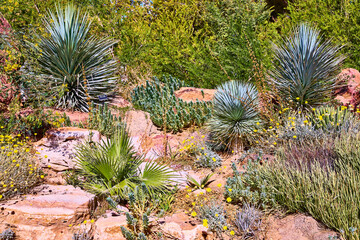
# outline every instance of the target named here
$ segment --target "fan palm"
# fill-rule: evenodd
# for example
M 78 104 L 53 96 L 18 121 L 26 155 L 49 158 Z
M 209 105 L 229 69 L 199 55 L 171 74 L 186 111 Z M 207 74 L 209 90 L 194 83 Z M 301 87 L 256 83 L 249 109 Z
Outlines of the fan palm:
M 88 102 L 97 100 L 100 95 L 109 95 L 109 98 L 115 86 L 115 80 L 114 73 L 116 69 L 116 61 L 109 59 L 109 54 L 113 46 L 116 42 L 110 39 L 100 39 L 89 35 L 90 24 L 87 13 L 83 13 L 73 5 L 70 4 L 65 7 L 64 12 L 58 5 L 56 9 L 56 14 L 50 11 L 48 16 L 44 20 L 45 28 L 46 32 L 49 37 L 40 36 L 41 41 L 37 49 L 42 53 L 39 59 L 39 64 L 42 72 L 53 83 L 55 87 L 66 87 L 64 94 L 58 98 L 58 107 L 76 109 L 83 111 L 88 111 Z
M 259 121 L 258 104 L 258 93 L 255 87 L 249 83 L 243 83 L 239 81 L 229 81 L 220 86 L 215 94 L 213 102 L 213 114 L 208 124 L 212 138 L 217 145 L 225 145 L 229 148 L 235 144 L 239 146 L 251 139 L 251 134 Z
M 89 180 L 84 186 L 89 191 L 99 195 L 107 195 L 125 197 L 126 191 L 144 183 L 151 191 L 159 190 L 164 191 L 174 176 L 173 171 L 164 165 L 160 165 L 155 162 L 144 162 L 142 156 L 136 155 L 131 144 L 131 140 L 123 126 L 111 139 L 103 140 L 98 143 L 85 143 L 79 146 L 77 150 L 77 162 L 80 168 L 80 172 Z
M 274 45 L 275 56 L 274 69 L 270 74 L 275 87 L 282 99 L 287 102 L 292 103 L 298 108 L 304 108 L 323 104 L 330 95 L 335 86 L 336 73 L 339 68 L 339 64 L 345 59 L 338 54 L 341 46 L 332 45 L 331 40 L 323 41 L 319 35 L 319 31 L 305 24 L 302 24 L 295 29 L 293 34 L 287 38 L 278 46 Z

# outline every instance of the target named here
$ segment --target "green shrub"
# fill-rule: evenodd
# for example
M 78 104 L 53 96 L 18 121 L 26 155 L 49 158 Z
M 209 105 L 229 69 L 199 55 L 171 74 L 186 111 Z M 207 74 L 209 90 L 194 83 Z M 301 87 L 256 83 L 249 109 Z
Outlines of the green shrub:
M 92 143 L 88 142 L 79 146 L 77 153 L 77 158 L 81 173 L 87 180 L 82 184 L 87 190 L 96 194 L 104 196 L 109 195 L 122 199 L 126 197 L 125 189 L 133 189 L 138 185 L 143 183 L 152 191 L 165 191 L 173 174 L 172 170 L 166 166 L 158 164 L 155 162 L 144 162 L 142 156 L 137 156 L 131 143 L 131 140 L 126 131 L 123 125 L 111 139 L 103 140 L 98 143 Z
M 307 22 L 312 23 L 317 26 L 324 38 L 330 39 L 337 44 L 345 45 L 341 52 L 348 57 L 345 61 L 345 67 L 350 67 L 359 69 L 360 65 L 359 54 L 360 56 L 360 39 L 357 37 L 360 27 L 358 23 L 360 18 L 360 14 L 359 9 L 360 5 L 360 1 L 349 1 L 335 0 L 331 1 L 327 0 L 309 0 L 305 1 L 301 0 L 286 1 L 288 5 L 283 14 L 279 15 L 276 21 L 272 25 L 276 26 L 283 35 L 290 31 L 292 27 L 297 25 L 302 22 Z
M 359 133 L 355 133 L 351 132 L 344 132 L 337 138 L 333 142 L 329 141 L 319 142 L 314 141 L 312 145 L 299 145 L 294 142 L 290 144 L 284 145 L 278 149 L 277 157 L 274 161 L 251 164 L 246 173 L 229 179 L 227 188 L 232 187 L 232 192 L 227 190 L 226 194 L 232 194 L 233 199 L 246 200 L 252 200 L 249 202 L 266 204 L 268 206 L 277 207 L 281 206 L 286 208 L 291 212 L 303 212 L 308 213 L 313 217 L 333 229 L 340 232 L 343 237 L 347 239 L 359 239 L 360 230 L 356 228 L 360 223 L 360 218 L 358 214 L 360 199 L 357 193 L 359 186 L 360 177 L 359 172 L 360 166 L 358 152 Z M 322 148 L 332 152 L 331 158 L 325 159 L 322 153 L 318 153 L 314 149 L 315 144 L 323 144 Z M 261 200 L 261 195 L 270 197 L 271 201 L 266 202 Z M 316 156 L 310 159 L 308 153 L 314 150 L 312 154 Z M 256 193 L 255 197 L 251 197 L 255 194 L 245 194 L 246 190 L 251 193 Z M 300 147 L 304 148 L 299 151 Z M 306 151 L 302 150 L 307 147 Z M 236 191 L 238 195 L 234 195 Z M 299 148 L 294 150 L 295 147 Z
M 296 108 L 305 109 L 311 106 L 317 106 L 322 104 L 328 100 L 335 85 L 336 74 L 343 59 L 338 53 L 341 48 L 333 44 L 329 40 L 323 41 L 318 30 L 305 24 L 301 24 L 294 29 L 293 33 L 274 49 L 275 53 L 274 69 L 270 73 L 275 89 L 283 101 L 290 106 Z
M 215 232 L 216 236 L 220 238 L 221 238 L 224 230 L 224 226 L 227 226 L 226 217 L 226 213 L 222 205 L 214 202 L 199 207 L 199 218 L 206 222 L 209 230 Z
M 20 138 L 7 135 L 0 135 L 0 181 L 0 201 L 8 199 L 15 195 L 20 194 L 25 194 L 34 186 L 40 182 L 40 179 L 44 177 L 41 173 L 40 168 L 32 161 L 33 155 L 30 151 L 30 147 L 24 141 L 20 140 Z
M 45 111 L 41 109 L 35 109 L 37 110 L 32 110 L 28 114 L 25 110 L 24 113 L 6 113 L 0 114 L 0 134 L 19 134 L 24 137 L 32 137 L 38 134 L 37 138 L 43 136 L 45 132 L 49 129 L 54 127 L 56 128 L 64 126 L 71 126 L 70 119 L 65 115 L 55 114 L 51 111 Z
M 184 85 L 184 83 L 173 77 L 164 77 L 160 80 L 154 77 L 154 82 L 147 81 L 145 86 L 140 86 L 134 89 L 132 95 L 132 102 L 135 107 L 150 113 L 151 119 L 155 125 L 163 129 L 166 128 L 167 131 L 178 132 L 187 127 L 194 125 L 201 126 L 211 116 L 211 103 L 197 101 L 188 103 L 176 97 L 174 92 Z
M 355 121 L 356 121 L 356 119 L 355 114 L 350 111 L 349 111 L 347 107 L 340 107 L 336 108 L 332 107 L 319 107 L 321 108 L 317 108 L 308 115 L 309 122 L 316 128 L 331 129 L 339 129 L 350 122 Z
M 196 159 L 195 164 L 200 167 L 205 168 L 210 168 L 213 170 L 214 170 L 222 165 L 222 160 L 220 156 L 215 152 L 208 149 L 203 149 L 205 150 L 198 150 L 197 154 L 196 155 Z
M 79 123 L 78 126 L 84 128 L 93 129 L 98 131 L 103 135 L 107 137 L 111 137 L 112 135 L 116 133 L 119 128 L 125 124 L 121 122 L 121 116 L 117 117 L 116 115 L 112 114 L 111 110 L 108 108 L 108 104 L 106 102 L 103 106 L 102 104 L 96 105 L 92 103 L 90 109 L 88 122 L 84 125 L 83 123 Z
M 46 37 L 40 36 L 41 42 L 37 48 L 41 54 L 39 59 L 38 59 L 42 74 L 48 76 L 48 80 L 56 87 L 64 88 L 64 94 L 57 99 L 57 103 L 59 107 L 64 108 L 77 109 L 83 111 L 88 111 L 89 101 L 98 102 L 99 95 L 107 95 L 110 99 L 115 87 L 115 80 L 114 73 L 116 69 L 116 61 L 109 59 L 110 50 L 116 42 L 109 39 L 100 39 L 89 35 L 90 24 L 88 14 L 80 11 L 74 5 L 68 4 L 63 11 L 59 5 L 56 9 L 56 15 L 51 10 L 48 17 L 44 18 L 46 33 L 50 36 Z
M 260 120 L 258 109 L 258 92 L 252 84 L 239 82 L 240 81 L 229 81 L 220 86 L 215 94 L 213 102 L 213 111 L 212 118 L 209 120 L 208 125 L 214 145 L 225 145 L 229 148 L 234 147 L 241 147 L 245 145 L 249 142 L 253 141 L 253 135 L 251 134 Z

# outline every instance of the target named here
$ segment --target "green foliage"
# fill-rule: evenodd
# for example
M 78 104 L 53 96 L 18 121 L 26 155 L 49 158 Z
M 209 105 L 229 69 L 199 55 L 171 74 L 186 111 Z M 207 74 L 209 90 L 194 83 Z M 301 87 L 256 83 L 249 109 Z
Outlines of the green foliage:
M 309 0 L 305 1 L 299 0 L 286 1 L 288 5 L 285 13 L 279 16 L 277 20 L 274 24 L 280 31 L 283 35 L 288 32 L 295 26 L 302 22 L 307 22 L 315 24 L 321 32 L 324 38 L 331 39 L 335 44 L 345 45 L 341 52 L 348 57 L 345 61 L 345 66 L 359 69 L 360 61 L 358 57 L 360 53 L 360 39 L 356 36 L 360 29 L 360 25 L 358 24 L 360 17 L 360 12 L 358 11 L 360 7 L 360 1 L 328 0 Z
M 203 150 L 200 149 L 197 151 L 195 164 L 203 168 L 210 168 L 213 170 L 214 170 L 222 165 L 222 160 L 220 156 L 215 152 L 208 149 L 205 149 Z
M 210 183 L 214 181 L 215 180 L 211 180 L 210 182 L 210 178 L 215 174 L 213 172 L 212 174 L 208 174 L 198 182 L 198 181 L 189 175 L 187 177 L 187 185 L 192 188 L 197 189 L 205 189 Z
M 311 112 L 308 116 L 309 121 L 315 128 L 332 129 L 330 128 L 340 129 L 343 125 L 347 124 L 351 121 L 355 121 L 356 119 L 355 114 L 350 111 L 345 107 L 340 107 L 336 108 L 332 107 L 320 107 Z
M 55 114 L 51 111 L 46 111 L 42 109 L 37 109 L 29 112 L 24 111 L 24 113 L 9 113 L 0 114 L 0 134 L 19 134 L 23 136 L 32 137 L 35 135 L 43 136 L 46 131 L 54 126 L 56 128 L 64 126 L 70 126 L 70 119 L 64 113 L 63 115 Z
M 87 128 L 92 129 L 94 129 L 98 131 L 103 135 L 109 137 L 111 137 L 123 124 L 121 121 L 121 116 L 117 117 L 117 116 L 112 114 L 110 109 L 108 108 L 108 104 L 106 103 L 103 105 L 99 105 L 95 106 L 93 103 L 89 114 L 90 115 Z
M 232 199 L 232 203 L 240 203 L 244 202 L 249 203 L 260 206 L 265 209 L 271 206 L 275 206 L 275 200 L 271 194 L 269 194 L 268 187 L 265 181 L 258 177 L 256 169 L 261 157 L 260 157 L 254 161 L 249 160 L 246 168 L 246 172 L 240 174 L 236 167 L 235 163 L 232 163 L 233 174 L 234 173 L 233 177 L 228 178 L 225 187 L 226 190 L 224 194 L 226 198 L 230 197 Z
M 121 230 L 123 234 L 127 240 L 135 239 L 140 240 L 146 240 L 147 238 L 146 236 L 150 234 L 151 229 L 151 225 L 149 219 L 151 213 L 155 208 L 157 206 L 152 203 L 155 201 L 151 201 L 150 193 L 144 184 L 140 186 L 136 186 L 134 190 L 130 192 L 128 196 L 129 202 L 129 211 L 131 212 L 126 212 L 127 228 L 121 226 Z
M 228 195 L 234 194 L 235 190 L 240 194 L 232 197 L 243 200 L 250 195 L 240 190 L 245 190 L 252 193 L 257 192 L 256 197 L 251 197 L 250 202 L 275 207 L 280 206 L 285 207 L 292 212 L 303 212 L 311 214 L 315 219 L 319 220 L 329 227 L 340 232 L 345 239 L 359 239 L 359 228 L 360 218 L 358 214 L 359 204 L 359 197 L 356 193 L 359 186 L 360 154 L 359 150 L 360 131 L 343 131 L 337 138 L 333 139 L 329 136 L 322 141 L 314 141 L 310 144 L 302 144 L 298 142 L 283 144 L 278 150 L 276 159 L 272 162 L 258 162 L 252 163 L 245 173 L 241 175 L 234 174 L 237 178 L 229 179 L 227 188 L 232 188 L 232 192 L 226 191 Z M 261 199 L 262 194 L 272 200 L 267 202 Z M 321 148 L 325 151 L 317 151 Z
M 226 214 L 224 209 L 222 205 L 214 202 L 213 202 L 200 207 L 199 208 L 199 217 L 202 219 L 206 219 L 207 221 L 208 226 L 209 230 L 215 232 L 217 236 L 217 237 L 221 238 L 224 226 L 227 226 L 226 218 Z
M 229 148 L 242 146 L 246 144 L 250 141 L 252 141 L 252 133 L 256 125 L 256 123 L 260 121 L 258 110 L 258 93 L 255 87 L 251 84 L 238 81 L 230 81 L 225 83 L 218 88 L 213 101 L 213 113 L 208 125 L 211 135 L 212 140 L 214 145 L 225 145 Z
M 137 156 L 131 144 L 131 140 L 126 131 L 123 125 L 112 138 L 104 140 L 98 143 L 92 143 L 88 142 L 79 146 L 77 153 L 77 158 L 81 173 L 85 176 L 87 180 L 83 185 L 87 190 L 97 194 L 105 196 L 108 195 L 122 198 L 126 197 L 125 192 L 128 188 L 133 189 L 138 185 L 143 183 L 152 191 L 165 191 L 173 173 L 167 166 L 158 164 L 155 162 L 148 162 L 144 163 L 142 156 Z
M 283 101 L 293 107 L 303 109 L 313 106 L 319 106 L 328 100 L 331 93 L 335 86 L 336 75 L 339 68 L 339 64 L 344 60 L 338 53 L 341 48 L 333 44 L 330 40 L 323 41 L 318 30 L 305 24 L 300 24 L 299 27 L 295 28 L 292 34 L 279 45 L 274 47 L 275 55 L 274 68 L 270 74 L 275 88 Z
M 97 102 L 99 95 L 107 95 L 111 96 L 115 86 L 115 77 L 113 76 L 116 69 L 116 61 L 108 59 L 111 49 L 116 42 L 109 39 L 100 39 L 89 35 L 90 24 L 88 18 L 88 14 L 80 11 L 74 5 L 68 4 L 63 11 L 58 5 L 55 13 L 50 10 L 48 18 L 44 18 L 45 27 L 48 37 L 39 36 L 41 40 L 38 49 L 41 53 L 39 60 L 39 65 L 43 74 L 48 76 L 48 80 L 56 87 L 62 86 L 66 89 L 64 95 L 59 98 L 57 103 L 59 107 L 66 108 L 77 109 L 83 111 L 88 111 L 88 102 L 92 101 Z
M 135 107 L 150 113 L 151 119 L 155 125 L 167 131 L 178 132 L 187 127 L 194 125 L 200 126 L 211 116 L 211 103 L 197 101 L 187 103 L 175 96 L 174 92 L 184 85 L 184 83 L 175 78 L 163 76 L 161 80 L 154 78 L 154 82 L 147 81 L 145 86 L 136 87 L 133 91 L 132 96 L 132 102 Z
M 0 172 L 1 170 L 0 179 L 0 201 L 8 199 L 16 195 L 24 194 L 28 193 L 30 189 L 39 183 L 41 179 L 41 171 L 40 169 L 33 160 L 33 155 L 30 151 L 30 146 L 24 141 L 23 141 L 18 137 L 14 137 L 7 135 L 0 135 Z

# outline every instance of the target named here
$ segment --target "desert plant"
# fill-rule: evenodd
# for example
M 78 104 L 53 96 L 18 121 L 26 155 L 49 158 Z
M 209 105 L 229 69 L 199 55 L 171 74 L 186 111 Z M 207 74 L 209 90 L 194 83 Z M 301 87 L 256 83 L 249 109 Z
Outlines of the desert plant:
M 109 39 L 99 39 L 93 36 L 89 36 L 90 24 L 88 14 L 82 12 L 73 5 L 68 3 L 63 11 L 60 6 L 56 6 L 56 14 L 49 10 L 49 15 L 43 20 L 45 25 L 46 32 L 50 37 L 39 36 L 41 41 L 37 49 L 42 53 L 38 61 L 42 74 L 48 76 L 48 80 L 51 81 L 54 87 L 66 89 L 64 93 L 57 101 L 58 107 L 65 108 L 77 109 L 83 111 L 88 111 L 88 101 L 98 102 L 99 95 L 107 95 L 109 99 L 115 87 L 115 81 L 114 72 L 116 69 L 116 62 L 109 59 L 109 52 L 116 42 Z
M 8 228 L 6 229 L 1 233 L 0 234 L 0 239 L 3 240 L 11 240 L 15 239 L 16 235 L 14 231 L 12 229 Z
M 226 218 L 226 214 L 224 209 L 222 205 L 215 202 L 213 202 L 199 207 L 199 216 L 203 221 L 206 220 L 207 225 L 210 231 L 214 231 L 217 236 L 217 237 L 221 238 L 224 227 L 227 226 Z
M 199 149 L 196 155 L 196 159 L 195 164 L 200 167 L 205 168 L 210 168 L 213 170 L 216 168 L 221 166 L 222 162 L 222 160 L 220 156 L 215 152 L 211 150 L 204 148 L 206 149 L 200 150 Z
M 188 103 L 176 97 L 174 92 L 184 85 L 184 83 L 176 78 L 163 76 L 161 79 L 154 77 L 154 81 L 152 82 L 147 81 L 145 86 L 140 86 L 134 89 L 132 95 L 132 102 L 135 107 L 150 113 L 151 119 L 155 125 L 161 128 L 175 133 L 180 131 L 184 128 L 194 125 L 201 126 L 211 116 L 211 103 L 197 101 Z
M 127 228 L 121 225 L 121 230 L 123 234 L 127 240 L 146 240 L 148 235 L 151 234 L 151 229 L 152 225 L 149 219 L 150 214 L 156 209 L 158 202 L 157 200 L 152 200 L 151 194 L 148 190 L 144 183 L 140 186 L 136 186 L 133 191 L 130 192 L 128 196 L 129 202 L 129 211 L 131 212 L 126 212 Z
M 342 126 L 350 122 L 351 121 L 355 121 L 356 119 L 355 115 L 346 107 L 340 107 L 336 108 L 332 107 L 320 107 L 315 109 L 308 115 L 308 119 L 310 123 L 316 127 L 314 128 L 333 129 L 341 129 Z
M 208 174 L 198 182 L 198 181 L 189 175 L 187 177 L 187 185 L 192 188 L 197 189 L 203 189 L 207 187 L 210 183 L 214 181 L 215 180 L 211 180 L 210 182 L 210 178 L 215 174 L 213 172 L 212 174 Z
M 90 115 L 87 128 L 88 127 L 90 129 L 94 129 L 98 131 L 103 135 L 109 137 L 110 137 L 115 133 L 117 128 L 118 128 L 123 124 L 121 121 L 121 116 L 117 117 L 116 115 L 112 114 L 110 109 L 108 108 L 108 104 L 106 103 L 103 105 L 102 106 L 101 104 L 97 106 L 93 104 L 92 103 L 91 108 Z
M 20 194 L 24 194 L 28 192 L 32 187 L 39 183 L 44 176 L 41 173 L 40 169 L 33 160 L 33 156 L 30 152 L 30 146 L 29 146 L 17 136 L 18 137 L 14 137 L 7 135 L 0 135 L 0 170 L 2 174 L 0 176 L 0 200 L 8 199 L 15 195 Z
M 255 207 L 245 203 L 242 207 L 236 214 L 235 220 L 234 221 L 235 225 L 242 236 L 242 239 L 247 239 L 255 236 L 255 232 L 260 229 L 262 214 L 261 210 Z
M 275 61 L 273 62 L 274 68 L 270 73 L 274 87 L 281 98 L 283 100 L 292 107 L 296 108 L 305 109 L 311 106 L 317 106 L 322 104 L 327 101 L 331 93 L 335 86 L 336 75 L 340 65 L 344 58 L 338 54 L 341 47 L 334 45 L 330 40 L 322 41 L 319 30 L 303 23 L 294 29 L 293 33 L 279 45 L 274 47 Z
M 145 163 L 142 156 L 137 156 L 131 143 L 131 139 L 127 133 L 123 125 L 112 138 L 104 140 L 98 143 L 92 143 L 88 142 L 79 146 L 77 153 L 77 158 L 81 173 L 88 179 L 84 184 L 85 188 L 94 193 L 101 195 L 108 195 L 123 198 L 127 195 L 123 193 L 125 188 L 132 189 L 143 182 L 151 191 L 158 190 L 165 190 L 170 180 L 173 176 L 172 170 L 165 165 L 161 165 L 155 162 L 147 162 Z
M 253 140 L 252 133 L 257 124 L 260 120 L 259 114 L 257 109 L 258 105 L 258 92 L 252 84 L 248 83 L 243 83 L 239 81 L 229 81 L 220 86 L 215 94 L 213 102 L 213 112 L 212 117 L 209 121 L 208 126 L 211 133 L 212 140 L 215 145 L 226 145 L 227 148 L 234 147 L 240 147 L 248 142 Z

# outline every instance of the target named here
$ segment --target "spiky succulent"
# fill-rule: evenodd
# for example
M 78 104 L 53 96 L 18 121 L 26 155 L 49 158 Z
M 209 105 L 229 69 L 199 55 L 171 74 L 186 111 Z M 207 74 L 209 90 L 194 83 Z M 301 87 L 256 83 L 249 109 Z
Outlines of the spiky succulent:
M 252 133 L 258 122 L 260 121 L 258 109 L 258 93 L 255 87 L 249 83 L 243 83 L 239 81 L 230 81 L 225 83 L 218 88 L 213 101 L 213 114 L 208 124 L 209 129 L 211 133 L 212 140 L 214 144 L 225 145 L 229 147 L 236 145 L 237 147 L 241 146 L 245 143 L 252 140 Z
M 40 36 L 41 41 L 37 49 L 41 54 L 39 61 L 42 74 L 48 78 L 56 88 L 64 89 L 64 93 L 58 97 L 57 102 L 59 107 L 88 111 L 88 103 L 91 101 L 97 101 L 100 95 L 107 95 L 110 97 L 115 87 L 115 80 L 114 73 L 116 69 L 116 62 L 108 57 L 111 49 L 116 42 L 110 39 L 100 39 L 90 35 L 89 31 L 91 23 L 88 19 L 88 14 L 82 12 L 73 5 L 69 4 L 63 9 L 58 5 L 55 13 L 50 10 L 48 16 L 43 19 L 45 26 L 46 36 Z
M 323 41 L 318 30 L 306 24 L 302 24 L 295 28 L 293 33 L 278 46 L 274 45 L 275 58 L 274 65 L 274 69 L 270 73 L 275 88 L 282 99 L 291 105 L 296 108 L 306 108 L 312 106 L 317 106 L 322 104 L 327 100 L 335 86 L 335 81 L 337 70 L 339 70 L 339 65 L 345 58 L 338 54 L 341 47 L 335 45 L 329 40 Z

